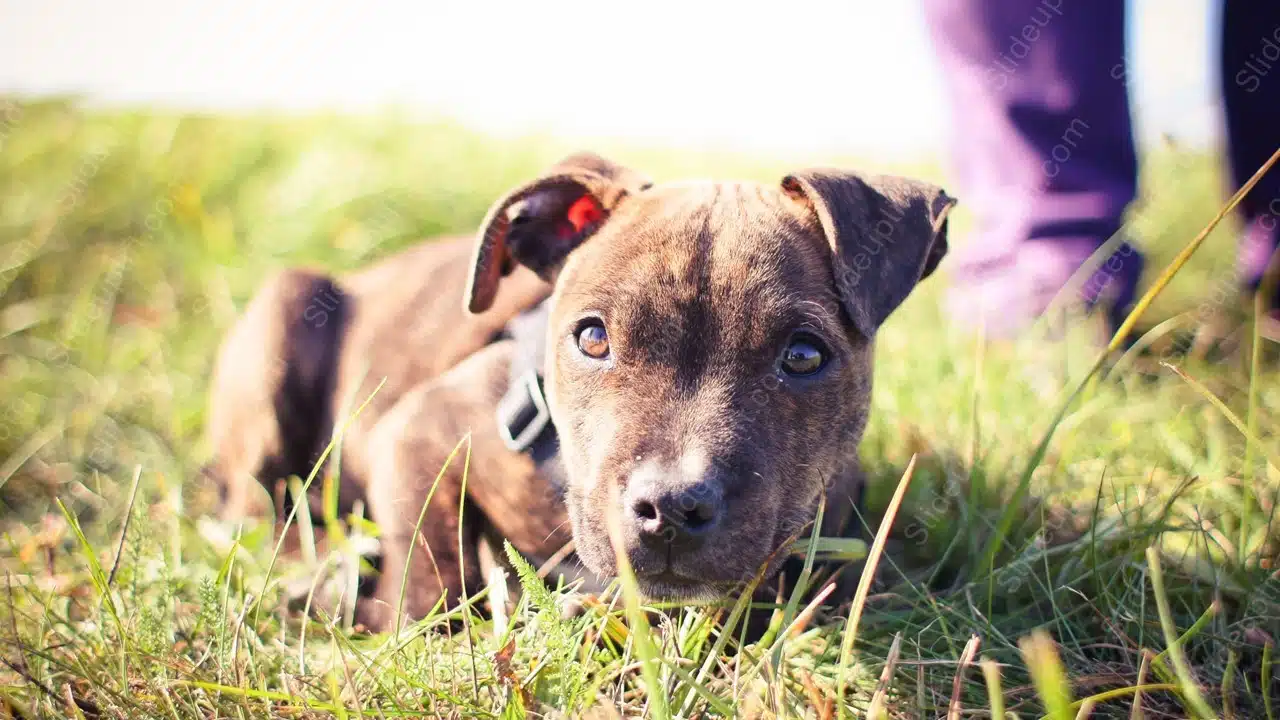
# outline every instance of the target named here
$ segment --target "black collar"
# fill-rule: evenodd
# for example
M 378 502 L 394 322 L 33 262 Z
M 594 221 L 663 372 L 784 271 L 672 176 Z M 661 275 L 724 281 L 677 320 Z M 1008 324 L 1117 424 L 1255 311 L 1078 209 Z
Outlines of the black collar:
M 564 480 L 563 467 L 559 460 L 558 435 L 551 419 L 544 392 L 544 367 L 547 330 L 550 304 L 548 300 L 512 319 L 505 328 L 503 336 L 515 341 L 516 349 L 511 361 L 508 389 L 497 405 L 496 417 L 499 433 L 507 447 L 515 452 L 528 454 L 544 476 L 557 488 L 563 488 Z

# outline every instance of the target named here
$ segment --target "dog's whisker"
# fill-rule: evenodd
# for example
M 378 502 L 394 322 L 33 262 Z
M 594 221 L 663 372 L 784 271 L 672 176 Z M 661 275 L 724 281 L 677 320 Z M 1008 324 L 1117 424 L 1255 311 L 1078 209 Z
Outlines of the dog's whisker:
M 543 544 L 547 541 L 564 527 L 569 524 L 570 520 L 566 517 L 564 520 L 551 529 L 543 539 Z

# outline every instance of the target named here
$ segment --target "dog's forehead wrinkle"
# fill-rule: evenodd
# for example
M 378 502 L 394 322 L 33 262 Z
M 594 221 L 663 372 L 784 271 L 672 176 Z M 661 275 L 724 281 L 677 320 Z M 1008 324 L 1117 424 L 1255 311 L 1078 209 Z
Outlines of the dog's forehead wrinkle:
M 667 186 L 647 191 L 620 221 L 611 225 L 607 241 L 608 251 L 598 260 L 601 265 L 626 269 L 617 279 L 650 291 L 654 282 L 671 283 L 666 291 L 679 296 L 713 289 L 728 299 L 747 298 L 801 282 L 823 285 L 814 278 L 823 273 L 822 257 L 812 257 L 812 241 L 807 230 L 768 193 L 755 184 L 698 182 Z
M 636 241 L 643 249 L 633 256 L 633 274 L 623 283 L 630 291 L 616 293 L 624 304 L 641 309 L 629 314 L 633 324 L 651 324 L 665 328 L 669 347 L 676 337 L 694 335 L 699 347 L 715 346 L 730 351 L 753 348 L 773 339 L 768 336 L 779 331 L 778 326 L 796 322 L 797 303 L 816 303 L 805 315 L 827 331 L 834 324 L 819 301 L 829 294 L 829 262 L 813 250 L 812 244 L 796 239 L 803 230 L 795 219 L 759 202 L 763 191 L 748 185 L 699 186 L 700 197 L 708 198 L 709 205 L 691 204 L 681 212 L 681 231 L 662 230 L 647 242 Z M 696 347 L 683 346 L 688 368 L 707 365 L 692 358 Z M 660 284 L 662 301 L 650 300 Z

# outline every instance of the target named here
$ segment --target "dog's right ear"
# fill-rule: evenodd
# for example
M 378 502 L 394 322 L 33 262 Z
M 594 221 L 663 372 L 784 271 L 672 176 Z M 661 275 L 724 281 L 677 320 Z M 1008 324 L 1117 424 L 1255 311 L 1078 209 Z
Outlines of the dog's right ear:
M 832 249 L 835 286 L 844 307 L 857 330 L 870 340 L 886 318 L 902 303 L 920 281 L 932 274 L 948 250 L 948 216 L 957 202 L 940 187 L 909 178 L 887 175 L 867 175 L 834 169 L 816 168 L 793 173 L 783 178 L 782 187 L 787 194 L 807 206 L 815 215 Z
M 466 308 L 472 313 L 481 313 L 492 305 L 501 278 L 511 273 L 516 263 L 526 266 L 549 282 L 554 280 L 569 253 L 597 231 L 625 196 L 642 191 L 652 184 L 647 177 L 591 153 L 577 153 L 562 160 L 541 177 L 508 193 L 491 207 L 480 228 L 473 256 L 472 271 L 465 294 Z

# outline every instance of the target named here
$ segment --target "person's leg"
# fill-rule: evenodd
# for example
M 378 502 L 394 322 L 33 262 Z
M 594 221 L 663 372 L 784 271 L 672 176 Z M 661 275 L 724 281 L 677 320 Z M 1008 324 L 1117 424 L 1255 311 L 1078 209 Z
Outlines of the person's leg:
M 977 224 L 971 241 L 959 246 L 948 264 L 955 291 L 950 306 L 960 321 L 984 316 L 990 332 L 1004 334 L 1016 331 L 1038 316 L 1069 278 L 1098 247 L 1120 229 L 1123 212 L 1135 196 L 1137 165 L 1130 120 L 1124 61 L 1125 11 L 1121 0 L 924 0 L 925 12 L 949 93 L 953 120 L 952 155 L 962 202 L 973 210 Z M 1091 304 L 1103 294 L 1110 305 L 1123 307 L 1131 303 L 1142 266 L 1141 254 L 1125 245 L 1082 288 L 1085 302 Z
M 1228 0 L 1223 4 L 1221 66 L 1229 165 L 1234 189 L 1243 185 L 1280 146 L 1280 3 L 1251 0 Z M 1240 203 L 1245 226 L 1238 257 L 1238 269 L 1247 290 L 1255 290 L 1280 237 L 1280 168 L 1273 167 Z

